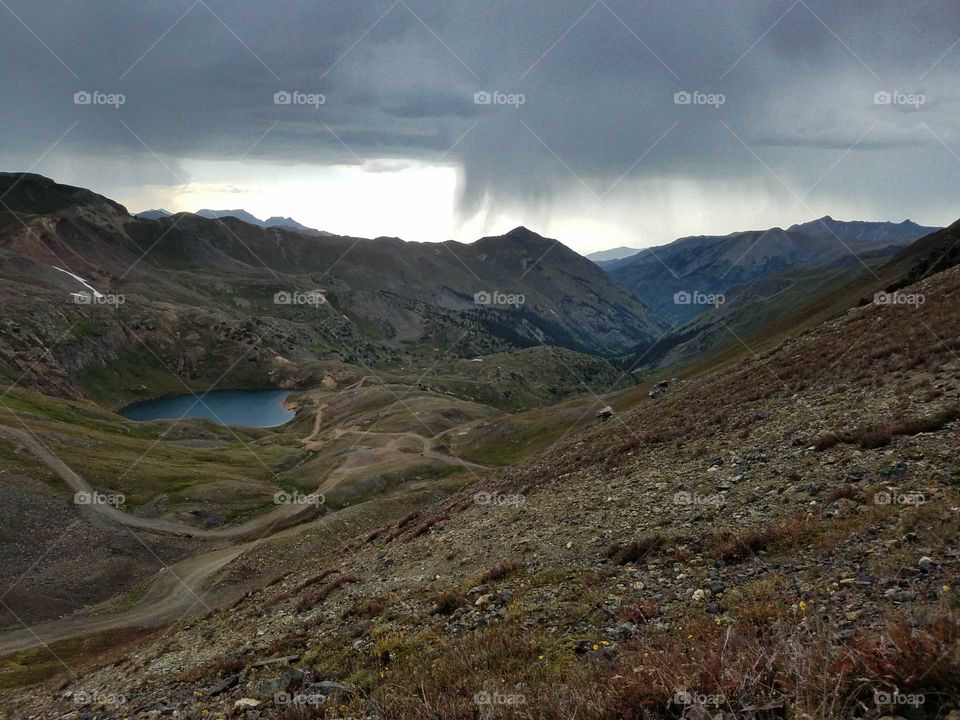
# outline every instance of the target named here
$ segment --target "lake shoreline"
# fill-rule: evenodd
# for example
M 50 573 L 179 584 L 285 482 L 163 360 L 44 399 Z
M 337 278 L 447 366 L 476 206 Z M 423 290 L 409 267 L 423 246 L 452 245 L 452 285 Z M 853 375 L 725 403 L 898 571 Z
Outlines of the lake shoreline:
M 288 407 L 288 399 L 295 391 L 276 389 L 246 389 L 218 389 L 201 392 L 170 395 L 131 403 L 117 410 L 117 414 L 129 420 L 137 422 L 162 421 L 176 421 L 184 419 L 206 420 L 222 426 L 252 427 L 262 429 L 271 429 L 281 427 L 294 419 L 295 413 Z

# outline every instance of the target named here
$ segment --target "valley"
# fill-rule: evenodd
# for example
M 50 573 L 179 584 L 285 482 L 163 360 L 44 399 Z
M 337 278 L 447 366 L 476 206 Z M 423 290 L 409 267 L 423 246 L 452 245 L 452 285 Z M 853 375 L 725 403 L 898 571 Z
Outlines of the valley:
M 773 262 L 721 287 L 726 301 L 683 317 L 656 312 L 676 281 L 650 279 L 636 296 L 619 276 L 524 228 L 466 245 L 344 238 L 190 214 L 135 217 L 102 196 L 25 174 L 4 177 L 12 209 L 0 214 L 0 276 L 4 277 L 0 367 L 9 381 L 0 398 L 0 586 L 0 717 L 274 717 L 286 720 L 344 716 L 415 717 L 426 702 L 435 717 L 470 717 L 477 693 L 517 694 L 538 708 L 565 708 L 551 715 L 607 718 L 674 707 L 677 688 L 724 689 L 724 707 L 751 717 L 775 717 L 786 705 L 809 716 L 852 711 L 869 701 L 861 684 L 920 693 L 947 708 L 957 675 L 957 451 L 960 407 L 958 224 L 913 239 L 917 226 L 830 222 L 836 240 L 865 242 L 861 258 L 842 258 L 800 226 L 766 242 L 762 235 L 677 242 L 702 267 L 683 281 L 722 277 L 744 242 Z M 884 633 L 896 625 L 930 672 L 918 678 Z M 288 706 L 313 692 L 325 700 L 305 709 Z M 807 256 L 777 255 L 787 240 Z M 769 667 L 762 678 L 743 669 L 758 662 Z M 843 666 L 829 679 L 811 668 Z M 285 292 L 313 303 L 276 302 Z

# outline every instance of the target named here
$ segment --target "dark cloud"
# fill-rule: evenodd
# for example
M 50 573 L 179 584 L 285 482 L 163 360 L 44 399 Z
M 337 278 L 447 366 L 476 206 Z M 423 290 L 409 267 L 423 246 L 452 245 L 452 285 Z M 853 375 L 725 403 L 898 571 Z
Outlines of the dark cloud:
M 143 165 L 143 181 L 170 182 L 186 159 L 235 159 L 348 164 L 387 161 L 457 162 L 462 165 L 460 199 L 465 214 L 511 201 L 542 209 L 562 193 L 630 193 L 633 181 L 766 177 L 770 171 L 795 178 L 801 187 L 814 182 L 848 148 L 879 196 L 899 197 L 922 220 L 926 209 L 942 211 L 960 168 L 944 147 L 960 155 L 956 86 L 960 60 L 960 8 L 951 0 L 908 3 L 879 0 L 651 0 L 554 0 L 547 2 L 492 0 L 289 0 L 145 0 L 119 3 L 114 0 L 7 0 L 10 11 L 0 7 L 1 135 L 6 165 L 24 169 L 74 122 L 81 121 L 56 150 L 73 158 L 108 157 Z M 922 146 L 940 150 L 913 154 L 927 187 L 908 186 L 888 163 Z M 125 94 L 120 108 L 76 106 L 72 95 L 79 90 Z M 835 194 L 840 213 L 851 187 L 840 166 L 817 189 Z M 323 95 L 324 103 L 275 105 L 278 91 Z M 924 95 L 923 105 L 875 103 L 880 92 Z M 723 104 L 676 104 L 677 92 L 723 95 Z M 475 103 L 477 92 L 489 92 L 505 102 Z

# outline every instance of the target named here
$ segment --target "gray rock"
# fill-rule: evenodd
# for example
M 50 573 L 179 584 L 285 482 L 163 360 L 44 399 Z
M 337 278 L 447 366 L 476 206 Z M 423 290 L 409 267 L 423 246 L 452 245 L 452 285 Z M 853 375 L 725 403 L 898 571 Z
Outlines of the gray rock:
M 883 593 L 885 597 L 894 601 L 895 602 L 909 602 L 917 598 L 917 592 L 906 590 L 899 588 L 890 588 Z
M 308 694 L 318 693 L 328 697 L 343 697 L 350 696 L 356 693 L 356 689 L 350 686 L 331 681 L 323 681 L 309 684 L 304 692 Z
M 292 668 L 281 676 L 263 681 L 260 686 L 260 697 L 265 699 L 271 698 L 278 693 L 286 692 L 292 686 L 302 681 L 307 676 L 307 671 L 297 668 Z
M 239 675 L 234 674 L 227 677 L 212 686 L 205 692 L 208 697 L 213 697 L 219 695 L 227 690 L 231 689 L 239 684 Z

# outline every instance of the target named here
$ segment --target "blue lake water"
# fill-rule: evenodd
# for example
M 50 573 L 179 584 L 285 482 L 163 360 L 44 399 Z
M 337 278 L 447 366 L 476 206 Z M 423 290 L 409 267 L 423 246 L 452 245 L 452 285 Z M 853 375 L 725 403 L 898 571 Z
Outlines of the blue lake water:
M 283 425 L 294 417 L 294 413 L 284 408 L 283 404 L 290 392 L 275 390 L 216 390 L 196 395 L 181 395 L 134 403 L 119 410 L 119 414 L 131 420 L 144 421 L 163 419 L 199 418 L 206 419 L 219 424 L 265 428 Z

